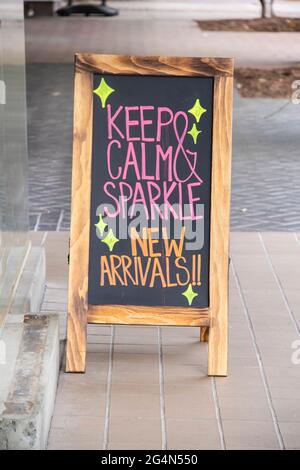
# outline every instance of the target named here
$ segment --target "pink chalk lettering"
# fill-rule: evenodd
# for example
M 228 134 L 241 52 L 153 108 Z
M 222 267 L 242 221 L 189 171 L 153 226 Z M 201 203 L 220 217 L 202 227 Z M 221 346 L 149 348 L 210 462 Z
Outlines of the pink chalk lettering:
M 135 213 L 135 205 L 139 203 L 140 203 L 144 206 L 146 219 L 149 219 L 149 215 L 148 211 L 147 204 L 142 186 L 140 182 L 136 182 L 135 188 L 133 196 L 133 201 L 129 215 L 131 217 L 133 217 Z
M 110 192 L 109 188 L 115 189 L 115 183 L 109 181 L 104 184 L 103 189 L 107 196 L 112 199 L 115 203 L 116 210 L 114 212 L 110 212 L 108 208 L 106 206 L 104 209 L 105 215 L 107 215 L 109 217 L 114 217 L 118 216 L 120 211 L 120 207 L 118 199 L 112 194 Z
M 126 213 L 127 201 L 131 200 L 133 192 L 132 186 L 128 183 L 124 182 L 120 182 L 119 184 L 120 192 L 120 201 L 122 212 L 122 216 L 124 219 L 127 215 Z M 126 190 L 127 188 L 127 192 Z
M 160 199 L 161 194 L 161 190 L 159 185 L 157 183 L 150 181 L 147 182 L 147 186 L 149 197 L 149 204 L 151 208 L 151 220 L 155 219 L 155 214 L 154 210 L 156 210 L 161 218 L 163 219 L 163 215 L 160 210 L 159 205 L 155 202 Z M 153 193 L 156 192 L 156 194 Z
M 172 181 L 173 180 L 172 169 L 172 161 L 173 149 L 171 145 L 168 147 L 166 151 L 165 150 L 164 152 L 159 143 L 156 146 L 156 173 L 155 177 L 158 182 L 161 178 L 160 167 L 160 159 L 162 159 L 165 163 L 167 160 L 168 164 L 168 168 L 167 172 L 168 176 L 168 181 Z M 166 166 L 164 166 L 163 176 L 166 177 Z
M 166 184 L 163 185 L 163 196 L 164 212 L 164 216 L 165 220 L 168 220 L 168 216 L 169 212 L 173 214 L 174 219 L 178 219 L 179 217 L 177 213 L 174 209 L 172 203 L 169 202 L 169 199 L 172 194 L 176 190 L 178 190 L 178 184 L 174 180 L 169 188 L 168 189 Z
M 174 116 L 172 110 L 167 107 L 158 107 L 157 124 L 157 132 L 156 141 L 159 142 L 161 141 L 161 134 L 162 128 L 171 124 Z M 163 121 L 163 114 L 168 114 L 169 116 L 169 120 Z
M 194 175 L 198 181 L 202 183 L 201 177 L 197 174 L 195 170 L 198 156 L 197 152 L 191 152 L 188 150 L 186 151 L 183 145 L 184 140 L 186 136 L 188 127 L 188 118 L 186 113 L 182 111 L 179 111 L 175 114 L 173 123 L 175 135 L 178 143 L 174 158 L 173 167 L 174 175 L 177 181 L 184 183 L 188 181 Z M 180 179 L 177 172 L 177 161 L 180 155 L 181 154 L 185 159 L 187 164 L 191 171 L 189 175 L 184 179 Z M 181 134 L 179 134 L 177 121 L 182 116 L 184 120 L 184 128 Z M 194 158 L 193 166 L 191 163 L 187 155 L 189 155 Z
M 130 119 L 130 113 L 132 113 L 134 111 L 138 111 L 140 107 L 136 106 L 132 106 L 128 107 L 126 105 L 125 110 L 125 120 L 126 136 L 126 140 L 130 142 L 131 141 L 137 141 L 141 140 L 140 137 L 134 137 L 130 135 L 130 129 L 139 125 L 139 121 Z
M 147 175 L 146 172 L 147 167 L 146 148 L 146 143 L 142 142 L 141 145 L 141 151 L 142 175 L 142 180 L 153 180 L 156 178 L 152 175 Z
M 112 139 L 112 133 L 113 127 L 122 139 L 126 138 L 124 136 L 124 135 L 119 128 L 115 123 L 115 121 L 120 113 L 123 109 L 123 106 L 120 105 L 112 117 L 111 105 L 109 103 L 107 106 L 107 113 L 108 133 L 108 138 L 111 139 Z
M 108 172 L 110 176 L 111 179 L 115 180 L 120 178 L 122 173 L 122 168 L 120 167 L 118 167 L 118 171 L 117 175 L 114 176 L 111 169 L 111 149 L 112 145 L 116 145 L 118 148 L 119 150 L 121 147 L 121 143 L 117 140 L 111 140 L 108 145 L 107 150 L 107 164 Z
M 127 152 L 124 168 L 123 173 L 123 179 L 126 179 L 129 167 L 129 166 L 133 166 L 137 180 L 140 180 L 141 178 L 140 174 L 137 160 L 134 146 L 133 142 L 129 142 Z
M 193 182 L 195 183 L 188 183 L 187 188 L 189 204 L 190 215 L 189 216 L 185 216 L 181 219 L 184 220 L 198 220 L 202 218 L 201 214 L 198 217 L 195 213 L 194 208 L 194 203 L 200 201 L 200 197 L 193 197 L 193 188 L 201 186 L 201 183 L 197 182 Z
M 152 111 L 154 110 L 154 106 L 140 106 L 140 110 L 141 130 L 141 137 L 142 141 L 147 142 L 154 142 L 154 138 L 152 137 L 146 137 L 145 132 L 145 127 L 153 124 L 153 120 L 149 119 L 145 119 L 145 111 Z

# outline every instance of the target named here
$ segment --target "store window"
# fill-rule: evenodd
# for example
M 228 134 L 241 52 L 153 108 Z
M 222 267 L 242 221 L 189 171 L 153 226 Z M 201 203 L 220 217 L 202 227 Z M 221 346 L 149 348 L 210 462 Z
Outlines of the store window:
M 19 274 L 29 249 L 28 234 L 28 180 L 27 176 L 28 166 L 27 139 L 26 108 L 25 65 L 24 17 L 22 0 L 1 0 L 0 5 L 0 328 L 3 323 L 11 301 Z

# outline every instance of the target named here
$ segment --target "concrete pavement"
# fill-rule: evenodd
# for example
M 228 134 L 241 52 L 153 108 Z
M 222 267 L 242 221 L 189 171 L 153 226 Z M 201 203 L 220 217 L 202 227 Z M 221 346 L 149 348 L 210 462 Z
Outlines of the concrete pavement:
M 235 18 L 250 19 L 262 17 L 262 5 L 260 0 L 210 0 L 206 1 L 200 0 L 189 0 L 185 1 L 181 0 L 112 0 L 112 6 L 118 8 L 120 17 L 123 18 L 128 16 L 136 19 L 145 17 L 145 13 L 150 19 L 159 19 L 163 18 L 174 19 L 230 19 Z
M 217 31 L 202 31 L 194 20 L 174 20 L 162 19 L 152 20 L 145 15 L 137 21 L 136 19 L 118 17 L 112 18 L 87 18 L 83 17 L 57 18 L 37 18 L 26 21 L 26 51 L 27 63 L 73 63 L 74 52 L 88 52 L 114 54 L 158 55 L 234 57 L 236 66 L 270 67 L 275 66 L 288 66 L 299 62 L 299 47 L 300 33 L 225 32 Z
M 231 229 L 236 231 L 255 230 L 267 231 L 272 230 L 300 230 L 299 210 L 300 198 L 299 150 L 300 142 L 300 105 L 293 104 L 287 100 L 275 99 L 243 99 L 235 92 L 234 103 L 232 194 L 231 219 Z M 30 220 L 32 229 L 45 230 L 68 230 L 70 225 L 70 206 L 72 135 L 73 68 L 72 64 L 33 64 L 27 68 L 28 103 L 30 186 Z
M 300 363 L 299 359 L 300 311 L 299 279 L 300 275 L 300 236 L 293 233 L 232 233 L 231 241 L 229 344 L 229 375 L 225 378 L 210 378 L 206 376 L 207 360 L 206 344 L 199 342 L 199 328 L 141 327 L 89 325 L 88 330 L 87 370 L 85 374 L 66 374 L 61 370 L 54 414 L 47 449 L 300 449 Z M 42 309 L 43 313 L 61 312 L 61 337 L 65 336 L 65 325 L 67 293 L 66 259 L 68 234 L 52 232 L 44 238 L 47 259 L 51 260 L 47 275 L 47 289 Z

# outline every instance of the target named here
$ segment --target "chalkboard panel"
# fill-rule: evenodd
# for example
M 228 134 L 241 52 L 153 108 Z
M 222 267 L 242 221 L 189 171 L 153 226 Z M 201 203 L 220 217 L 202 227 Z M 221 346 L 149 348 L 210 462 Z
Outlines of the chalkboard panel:
M 229 58 L 146 56 L 126 56 L 77 53 L 75 59 L 74 118 L 72 182 L 72 197 L 66 364 L 66 372 L 84 372 L 86 363 L 86 323 L 170 326 L 197 326 L 201 328 L 200 341 L 208 341 L 208 375 L 227 376 L 228 326 L 228 274 L 233 72 L 233 60 Z
M 91 188 L 88 297 L 89 305 L 122 305 L 195 307 L 204 308 L 209 307 L 209 266 L 213 101 L 214 77 L 132 76 L 93 73 L 93 110 Z

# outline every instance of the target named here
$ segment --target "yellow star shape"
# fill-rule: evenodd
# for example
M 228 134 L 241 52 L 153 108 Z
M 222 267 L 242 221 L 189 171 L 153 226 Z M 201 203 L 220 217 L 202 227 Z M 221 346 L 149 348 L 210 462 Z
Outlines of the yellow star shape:
M 186 133 L 190 134 L 193 139 L 195 145 L 196 145 L 198 136 L 202 131 L 199 131 L 197 128 L 196 124 L 194 123 L 191 129 Z
M 194 106 L 187 111 L 194 116 L 197 122 L 198 123 L 201 117 L 207 110 L 201 106 L 199 99 L 196 99 Z
M 110 252 L 112 252 L 115 244 L 120 240 L 116 237 L 115 236 L 112 229 L 109 229 L 108 233 L 106 236 L 101 242 L 105 243 L 108 247 Z
M 102 108 L 105 108 L 107 99 L 115 90 L 107 84 L 104 78 L 102 78 L 99 85 L 93 92 L 98 95 L 100 99 L 102 104 Z
M 193 291 L 192 284 L 189 284 L 188 288 L 181 294 L 184 296 L 185 296 L 190 306 L 191 306 L 194 299 L 194 298 L 198 296 L 198 294 L 197 293 Z
M 101 237 L 103 236 L 105 228 L 106 228 L 108 224 L 106 224 L 103 220 L 103 218 L 101 214 L 99 216 L 98 214 L 99 220 L 97 223 L 98 224 L 94 224 L 95 226 L 99 231 Z

